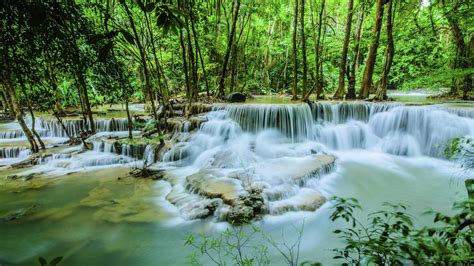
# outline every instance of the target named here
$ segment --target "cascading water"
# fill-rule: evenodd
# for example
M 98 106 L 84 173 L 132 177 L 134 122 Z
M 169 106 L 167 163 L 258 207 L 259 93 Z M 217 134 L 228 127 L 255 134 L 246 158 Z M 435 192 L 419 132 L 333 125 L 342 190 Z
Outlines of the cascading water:
M 323 191 L 310 166 L 315 165 L 314 156 L 327 153 L 334 154 L 338 157 L 352 156 L 354 150 L 365 150 L 372 154 L 388 154 L 414 157 L 425 156 L 439 158 L 444 158 L 444 149 L 451 138 L 474 135 L 474 119 L 469 118 L 474 112 L 450 110 L 434 107 L 410 107 L 394 104 L 352 103 L 314 103 L 316 104 L 274 105 L 223 105 L 215 107 L 213 111 L 207 114 L 207 120 L 195 134 L 191 137 L 180 142 L 164 155 L 161 163 L 169 168 L 171 182 L 174 186 L 168 200 L 179 208 L 186 218 L 200 217 L 202 211 L 190 216 L 190 209 L 196 208 L 196 198 L 192 193 L 202 194 L 197 185 L 189 181 L 189 176 L 198 176 L 208 186 L 216 185 L 214 180 L 206 181 L 208 177 L 240 182 L 239 186 L 230 185 L 225 188 L 240 194 L 245 186 L 256 186 L 262 188 L 268 204 L 268 213 L 275 214 L 291 210 L 312 210 Z M 207 200 L 204 196 L 202 205 L 207 205 Z
M 331 248 L 340 247 L 340 242 L 331 231 L 343 228 L 347 224 L 330 221 L 331 205 L 323 202 L 333 196 L 357 198 L 364 208 L 363 215 L 380 210 L 383 202 L 405 204 L 419 226 L 429 225 L 432 218 L 421 215 L 429 208 L 449 214 L 453 202 L 462 200 L 466 194 L 459 165 L 443 158 L 443 150 L 451 137 L 474 136 L 474 112 L 467 108 L 458 109 L 441 106 L 405 106 L 394 104 L 356 103 L 316 103 L 284 105 L 219 105 L 206 115 L 205 122 L 196 130 L 187 123 L 178 128 L 172 139 L 176 144 L 161 157 L 161 161 L 150 167 L 164 170 L 163 180 L 116 180 L 117 172 L 111 172 L 122 167 L 121 177 L 138 163 L 135 157 L 150 162 L 157 159 L 153 145 L 147 145 L 139 148 L 126 144 L 116 146 L 111 144 L 114 140 L 126 136 L 127 132 L 121 132 L 122 126 L 102 124 L 95 140 L 91 139 L 93 150 L 84 152 L 81 146 L 63 146 L 47 150 L 53 154 L 42 159 L 40 164 L 27 169 L 19 175 L 37 172 L 39 176 L 60 176 L 73 172 L 71 194 L 89 195 L 98 205 L 86 210 L 95 212 L 91 219 L 78 219 L 85 211 L 84 205 L 67 204 L 80 209 L 74 217 L 75 209 L 44 209 L 55 217 L 54 224 L 69 221 L 78 228 L 86 223 L 88 228 L 99 227 L 100 233 L 113 227 L 140 229 L 131 234 L 140 242 L 144 238 L 163 241 L 153 246 L 153 250 L 139 249 L 148 254 L 157 254 L 156 247 L 160 248 L 159 256 L 153 258 L 149 264 L 171 264 L 161 258 L 165 252 L 172 261 L 182 253 L 183 235 L 190 230 L 208 233 L 223 225 L 215 222 L 224 220 L 236 207 L 232 202 L 249 200 L 249 190 L 260 191 L 265 203 L 262 207 L 263 221 L 255 222 L 276 239 L 285 233 L 289 244 L 303 220 L 304 226 L 300 260 L 319 261 L 325 264 L 334 264 Z M 115 231 L 102 237 L 107 248 L 122 244 L 125 252 L 138 242 L 115 240 L 123 235 Z M 158 238 L 143 222 L 155 221 L 154 217 L 173 226 L 160 227 Z M 66 195 L 61 179 L 61 186 L 52 186 L 44 190 L 45 195 Z M 45 136 L 61 136 L 60 125 L 44 127 Z M 87 179 L 101 184 L 91 191 L 76 184 Z M 96 226 L 94 219 L 106 217 L 114 222 L 109 227 Z M 4 149 L 3 154 L 24 156 L 29 150 Z M 134 187 L 124 195 L 110 194 L 120 187 Z M 156 188 L 146 199 L 137 197 L 144 191 L 150 192 L 150 184 Z M 37 234 L 40 219 L 35 219 L 30 233 Z M 18 126 L 2 124 L 7 131 L 19 130 Z M 78 122 L 68 122 L 72 132 L 79 126 Z M 50 254 L 62 254 L 64 247 L 60 246 Z M 270 253 L 271 261 L 280 261 L 279 255 Z M 20 229 L 10 234 L 15 236 L 24 230 L 23 222 Z M 141 205 L 144 201 L 153 203 L 149 209 Z M 111 179 L 107 190 L 102 179 Z M 20 140 L 24 138 L 16 133 L 8 133 Z M 146 220 L 134 220 L 142 213 Z M 85 244 L 91 239 L 78 237 Z M 175 223 L 184 219 L 194 222 Z M 0 140 L 10 145 L 11 139 Z M 63 235 L 53 231 L 58 239 Z M 7 193 L 12 196 L 25 194 Z M 132 194 L 130 202 L 125 200 Z M 206 220 L 195 219 L 212 217 Z

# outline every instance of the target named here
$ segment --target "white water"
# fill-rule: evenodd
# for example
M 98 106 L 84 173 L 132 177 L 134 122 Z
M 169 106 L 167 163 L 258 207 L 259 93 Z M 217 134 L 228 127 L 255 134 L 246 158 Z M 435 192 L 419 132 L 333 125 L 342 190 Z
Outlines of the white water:
M 316 195 L 358 198 L 364 208 L 361 218 L 366 214 L 380 209 L 383 202 L 400 203 L 407 205 L 417 225 L 428 225 L 432 219 L 421 214 L 429 208 L 449 214 L 453 202 L 460 201 L 466 194 L 463 181 L 466 176 L 457 163 L 446 160 L 443 155 L 444 148 L 451 137 L 474 136 L 474 112 L 467 109 L 447 109 L 442 106 L 424 107 L 408 107 L 391 104 L 369 104 L 365 103 L 339 104 L 319 103 L 311 105 L 236 105 L 219 106 L 206 115 L 207 120 L 196 133 L 181 133 L 176 138 L 181 141 L 163 157 L 162 161 L 154 166 L 168 170 L 168 180 L 155 183 L 155 187 L 166 187 L 165 194 L 156 199 L 156 204 L 168 209 L 184 221 L 193 219 L 203 213 L 202 207 L 208 200 L 186 188 L 186 177 L 196 173 L 207 171 L 217 178 L 233 180 L 263 188 L 268 204 L 268 214 L 258 223 L 271 235 L 279 238 L 284 230 L 288 242 L 294 239 L 295 231 L 293 225 L 299 228 L 304 220 L 305 226 L 302 242 L 302 259 L 332 264 L 332 249 L 340 244 L 331 231 L 346 225 L 329 221 L 331 207 L 328 202 L 315 211 L 304 211 L 305 204 Z M 94 150 L 79 154 L 80 146 L 61 150 L 60 155 L 56 155 L 30 170 L 59 176 L 67 173 L 113 167 L 123 164 L 133 165 L 132 152 L 129 147 L 122 147 L 122 155 L 113 154 L 113 146 L 97 143 Z M 333 153 L 337 159 L 333 170 L 319 175 L 308 175 L 301 179 L 291 180 L 287 177 L 305 173 L 312 161 L 314 154 Z M 158 253 L 180 257 L 179 251 L 183 244 L 182 238 L 169 241 Z M 211 226 L 196 226 L 202 233 L 209 233 L 221 227 L 223 208 L 210 218 Z M 269 255 L 275 264 L 282 261 L 276 252 Z M 175 224 L 177 231 L 181 230 L 182 224 Z M 144 157 L 151 156 L 152 152 L 145 152 Z M 159 263 L 161 258 L 155 258 L 155 262 Z M 103 134 L 107 134 L 105 125 Z
M 305 210 L 312 198 L 322 193 L 327 197 L 337 194 L 337 189 L 325 187 L 322 182 L 334 174 L 325 175 L 322 179 L 309 173 L 305 176 L 314 154 L 335 154 L 337 158 L 336 166 L 339 171 L 342 164 L 357 164 L 371 170 L 367 174 L 373 175 L 373 169 L 381 169 L 378 182 L 385 183 L 389 189 L 390 178 L 398 179 L 406 175 L 413 179 L 413 185 L 421 186 L 419 175 L 432 175 L 437 172 L 446 172 L 445 178 L 450 179 L 458 170 L 457 166 L 444 160 L 444 150 L 450 139 L 455 137 L 474 136 L 474 121 L 471 112 L 428 107 L 407 107 L 394 104 L 343 103 L 339 104 L 318 103 L 311 105 L 233 105 L 217 106 L 214 111 L 207 114 L 208 121 L 201 126 L 200 130 L 189 139 L 181 142 L 165 155 L 162 163 L 172 176 L 171 180 L 174 189 L 173 198 L 179 197 L 180 201 L 173 202 L 184 217 L 192 219 L 196 201 L 201 200 L 202 205 L 207 204 L 207 199 L 198 197 L 186 189 L 186 176 L 209 170 L 224 180 L 231 179 L 238 180 L 242 183 L 263 188 L 268 202 L 269 214 L 280 214 L 282 210 Z M 305 175 L 303 182 L 296 182 L 291 176 Z M 428 164 L 434 170 L 420 171 L 423 164 Z M 221 219 L 222 212 L 217 211 L 215 217 L 217 221 Z M 361 171 L 353 173 L 355 178 L 359 177 Z M 365 197 L 369 193 L 364 193 L 355 197 Z M 398 199 L 386 197 L 386 201 Z M 388 177 L 391 170 L 394 177 Z M 370 187 L 370 183 L 363 185 Z

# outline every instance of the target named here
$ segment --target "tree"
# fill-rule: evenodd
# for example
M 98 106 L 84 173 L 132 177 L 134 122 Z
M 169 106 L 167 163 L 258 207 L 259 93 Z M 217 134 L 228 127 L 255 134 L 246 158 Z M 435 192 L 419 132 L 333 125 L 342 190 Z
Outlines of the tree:
M 232 22 L 231 31 L 229 35 L 228 43 L 227 48 L 224 59 L 220 80 L 218 86 L 218 96 L 220 97 L 224 97 L 225 95 L 225 85 L 224 83 L 228 64 L 231 51 L 234 44 L 234 40 L 236 32 L 236 25 L 239 13 L 241 2 L 240 0 L 234 0 L 233 3 L 233 9 Z
M 368 98 L 369 94 L 372 84 L 372 78 L 376 61 L 377 49 L 379 44 L 380 34 L 382 24 L 383 12 L 383 6 L 386 2 L 383 0 L 376 0 L 376 6 L 375 21 L 372 34 L 372 38 L 370 46 L 365 65 L 364 73 L 359 97 L 360 99 L 364 99 Z
M 344 95 L 345 72 L 346 68 L 347 52 L 350 38 L 352 21 L 353 7 L 353 0 L 349 0 L 348 5 L 348 10 L 345 30 L 345 34 L 343 46 L 342 50 L 341 63 L 339 73 L 339 79 L 338 88 L 333 98 L 338 99 L 342 99 Z
M 297 93 L 298 95 L 298 57 L 297 44 L 297 40 L 298 10 L 298 1 L 300 0 L 294 0 L 294 8 L 293 29 L 293 37 L 292 41 L 293 47 L 293 89 L 292 100 L 297 100 L 298 98 Z
M 301 34 L 300 32 L 301 38 L 302 54 L 303 74 L 303 87 L 302 94 L 304 99 L 308 99 L 306 98 L 310 96 L 308 95 L 307 97 L 307 63 L 306 46 L 305 25 L 305 0 L 301 0 L 301 17 L 300 21 L 301 25 Z
M 474 65 L 471 60 L 474 54 L 473 41 L 474 38 L 471 33 L 471 38 L 466 41 L 465 34 L 459 22 L 458 18 L 462 18 L 464 14 L 462 8 L 465 5 L 469 5 L 469 1 L 453 0 L 451 1 L 441 0 L 439 1 L 444 16 L 448 22 L 449 28 L 453 36 L 453 39 L 456 49 L 455 57 L 452 64 L 452 69 L 457 70 L 465 70 Z M 467 95 L 472 89 L 472 73 L 468 73 L 461 78 L 462 79 L 453 78 L 451 89 L 449 93 L 452 96 L 457 96 L 459 87 L 462 89 L 462 98 L 467 100 Z M 468 13 L 467 15 L 472 17 L 472 13 Z
M 394 20 L 392 14 L 393 0 L 389 0 L 387 4 L 388 5 L 387 10 L 386 22 L 387 40 L 387 47 L 385 53 L 384 66 L 381 79 L 378 83 L 375 99 L 381 101 L 388 99 L 387 94 L 387 89 L 388 77 L 392 64 L 395 51 L 393 36 L 393 26 Z
M 360 46 L 360 42 L 362 33 L 362 27 L 364 19 L 365 9 L 365 4 L 364 0 L 361 4 L 358 14 L 357 22 L 356 31 L 354 38 L 354 48 L 352 54 L 352 61 L 346 73 L 348 77 L 348 92 L 345 99 L 356 99 L 356 71 L 359 65 Z

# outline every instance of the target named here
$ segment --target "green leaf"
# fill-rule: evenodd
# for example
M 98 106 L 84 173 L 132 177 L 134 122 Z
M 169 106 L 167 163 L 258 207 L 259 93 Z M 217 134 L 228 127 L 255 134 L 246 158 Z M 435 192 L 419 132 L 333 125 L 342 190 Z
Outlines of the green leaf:
M 124 29 L 123 29 L 120 31 L 123 36 L 131 45 L 135 45 L 135 40 L 132 34 L 131 34 L 127 31 Z
M 58 264 L 59 264 L 59 263 L 63 258 L 64 257 L 60 256 L 55 258 L 49 263 L 50 266 L 54 266 Z
M 47 262 L 46 259 L 42 258 L 44 257 L 39 257 L 38 259 L 41 266 L 47 266 Z

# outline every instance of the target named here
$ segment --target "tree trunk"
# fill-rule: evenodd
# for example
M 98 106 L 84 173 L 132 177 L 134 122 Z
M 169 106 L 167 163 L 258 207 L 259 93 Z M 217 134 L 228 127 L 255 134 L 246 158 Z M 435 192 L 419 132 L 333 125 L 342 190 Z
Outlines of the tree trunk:
M 376 0 L 376 7 L 375 22 L 373 30 L 372 39 L 367 58 L 365 65 L 364 74 L 361 86 L 361 89 L 359 97 L 361 99 L 365 99 L 369 97 L 369 93 L 372 85 L 372 78 L 375 64 L 376 60 L 377 50 L 379 44 L 381 25 L 382 27 L 383 9 L 384 0 Z
M 392 14 L 393 0 L 389 0 L 387 4 L 388 5 L 387 10 L 386 24 L 387 36 L 387 46 L 385 54 L 384 66 L 382 76 L 378 85 L 376 95 L 374 99 L 381 101 L 388 99 L 387 94 L 387 89 L 388 77 L 392 64 L 395 51 L 393 36 L 393 27 L 394 19 L 392 19 Z
M 89 99 L 87 87 L 82 69 L 78 69 L 76 75 L 77 73 L 77 78 L 81 92 L 83 95 L 84 104 L 85 110 L 88 116 L 90 129 L 93 135 L 96 131 L 93 116 Z
M 29 111 L 31 118 L 32 123 L 31 127 L 31 131 L 38 141 L 42 150 L 46 150 L 45 145 L 40 136 L 36 131 L 35 128 L 35 124 L 36 122 L 34 113 L 32 108 L 31 103 L 27 94 L 25 87 L 25 85 L 22 80 L 19 81 L 23 84 L 21 84 L 21 88 L 24 96 L 27 103 L 27 107 Z
M 321 72 L 322 67 L 321 56 L 322 45 L 321 44 L 321 34 L 323 26 L 323 17 L 325 9 L 325 0 L 322 0 L 320 10 L 318 22 L 318 32 L 317 39 L 315 43 L 315 78 L 316 98 L 317 100 L 323 97 L 323 82 Z
M 191 100 L 191 89 L 189 76 L 188 69 L 188 65 L 186 57 L 186 49 L 183 37 L 182 31 L 180 28 L 179 31 L 180 44 L 182 52 L 183 69 L 185 76 L 186 94 L 189 104 Z
M 8 93 L 7 95 L 6 90 L 2 85 L 1 89 L 2 99 L 4 99 L 5 103 L 5 105 L 3 107 L 5 112 L 6 109 L 8 111 L 11 118 L 14 119 L 15 117 L 15 115 L 13 107 L 11 104 L 11 100 L 9 98 Z
M 460 26 L 457 18 L 458 14 L 456 14 L 460 5 L 458 1 L 454 2 L 452 6 L 446 7 L 444 0 L 441 0 L 440 3 L 443 9 L 443 13 L 448 22 L 450 30 L 453 35 L 456 48 L 456 56 L 454 62 L 452 66 L 453 69 L 464 69 L 468 68 L 470 64 L 468 61 L 469 55 L 468 48 L 465 42 L 464 38 L 464 34 Z M 463 99 L 467 99 L 467 92 L 471 90 L 472 84 L 472 79 L 469 74 L 463 78 L 463 81 L 453 78 L 451 89 L 449 93 L 452 96 L 458 96 L 458 92 L 459 84 L 464 84 L 460 87 L 463 87 Z
M 351 31 L 352 22 L 353 8 L 353 0 L 349 0 L 348 5 L 348 13 L 346 22 L 345 33 L 344 41 L 342 51 L 341 62 L 339 74 L 339 79 L 338 88 L 333 98 L 336 99 L 342 99 L 345 93 L 344 88 L 345 84 L 345 75 L 347 56 L 347 52 L 349 44 Z
M 128 137 L 129 139 L 133 139 L 132 129 L 133 127 L 133 122 L 130 114 L 129 107 L 129 101 L 127 97 L 125 104 L 126 104 L 127 121 L 128 123 Z
M 353 52 L 353 60 L 351 64 L 350 68 L 348 72 L 349 77 L 348 78 L 348 92 L 346 96 L 346 99 L 356 99 L 356 92 L 355 88 L 356 82 L 356 73 L 359 63 L 360 42 L 362 34 L 362 28 L 365 12 L 365 6 L 363 5 L 360 12 L 359 12 L 356 29 L 355 40 L 355 44 Z
M 220 79 L 218 86 L 218 97 L 224 97 L 225 95 L 225 85 L 224 83 L 227 70 L 228 63 L 232 47 L 234 43 L 234 39 L 236 30 L 236 25 L 239 11 L 241 2 L 240 0 L 235 0 L 235 4 L 233 5 L 233 9 L 232 24 L 231 31 L 229 36 L 228 45 L 224 59 L 221 76 Z
M 8 52 L 8 47 L 5 45 L 2 52 L 2 61 L 3 67 L 0 69 L 2 70 L 3 86 L 1 86 L 3 92 L 6 96 L 7 100 L 9 99 L 11 108 L 14 115 L 26 137 L 31 147 L 31 151 L 34 153 L 38 153 L 38 147 L 36 142 L 32 133 L 27 126 L 24 120 L 22 111 L 16 97 L 16 92 L 14 87 L 12 83 L 9 63 Z
M 162 136 L 161 131 L 159 125 L 159 120 L 154 100 L 149 72 L 146 59 L 145 51 L 142 45 L 134 22 L 133 17 L 125 1 L 121 2 L 122 6 L 123 5 L 128 17 L 134 36 L 135 42 L 138 48 L 142 65 L 143 67 L 145 79 L 145 91 L 148 91 L 150 96 L 152 112 L 155 119 L 155 127 L 159 135 Z M 160 144 L 164 144 L 164 140 L 160 137 Z
M 297 93 L 298 95 L 298 57 L 297 44 L 297 40 L 298 10 L 298 1 L 300 0 L 294 0 L 294 12 L 293 33 L 293 37 L 292 41 L 293 45 L 293 93 L 292 100 L 297 100 L 298 98 Z
M 209 85 L 208 83 L 206 70 L 204 65 L 204 61 L 202 55 L 199 43 L 199 40 L 196 31 L 194 22 L 193 11 L 193 0 L 191 0 L 191 5 L 189 14 L 190 16 L 191 23 L 191 27 L 195 44 L 198 54 L 201 66 L 203 72 L 203 76 L 205 83 L 206 89 L 206 93 L 207 97 L 210 97 Z
M 303 73 L 303 82 L 302 97 L 307 100 L 307 61 L 306 46 L 305 25 L 305 0 L 301 0 L 301 12 L 300 16 L 301 16 L 300 22 L 301 26 L 301 35 L 302 53 Z

